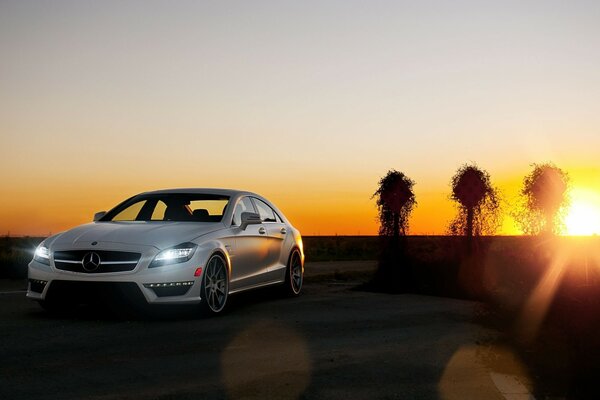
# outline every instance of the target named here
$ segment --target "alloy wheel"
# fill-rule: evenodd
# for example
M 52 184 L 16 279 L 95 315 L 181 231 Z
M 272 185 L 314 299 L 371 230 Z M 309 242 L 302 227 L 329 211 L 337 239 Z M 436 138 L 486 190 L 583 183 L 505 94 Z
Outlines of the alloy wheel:
M 215 255 L 209 261 L 206 268 L 204 280 L 204 295 L 206 303 L 212 313 L 219 313 L 224 307 L 227 300 L 228 290 L 227 271 L 225 262 L 221 256 Z
M 295 294 L 299 294 L 302 286 L 303 280 L 303 276 L 302 265 L 299 252 L 295 250 L 292 254 L 290 261 L 290 267 L 289 271 L 290 277 L 290 287 L 294 295 Z

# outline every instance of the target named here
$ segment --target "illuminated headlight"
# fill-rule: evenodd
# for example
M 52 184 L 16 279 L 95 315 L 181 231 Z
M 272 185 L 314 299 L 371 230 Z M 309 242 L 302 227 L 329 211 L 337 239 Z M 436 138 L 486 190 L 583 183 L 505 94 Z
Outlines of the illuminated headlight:
M 157 267 L 165 265 L 185 262 L 191 259 L 196 249 L 197 245 L 192 243 L 184 243 L 177 246 L 161 251 L 154 259 L 150 265 L 150 267 Z
M 36 249 L 34 255 L 34 260 L 47 265 L 50 265 L 50 252 L 48 248 L 43 245 L 39 245 Z

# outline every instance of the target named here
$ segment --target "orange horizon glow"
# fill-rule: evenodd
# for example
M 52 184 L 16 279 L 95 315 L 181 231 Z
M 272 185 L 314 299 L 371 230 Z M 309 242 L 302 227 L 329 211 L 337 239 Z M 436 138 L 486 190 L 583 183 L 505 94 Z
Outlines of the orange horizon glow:
M 6 199 L 4 207 L 0 214 L 0 234 L 15 236 L 47 236 L 91 221 L 94 212 L 109 209 L 128 197 L 140 192 L 167 187 L 185 187 L 190 185 L 170 185 L 152 186 L 145 181 L 129 187 L 101 183 L 97 186 L 87 183 L 60 190 L 42 186 L 35 190 L 15 191 L 13 197 Z M 316 191 L 300 194 L 293 192 L 293 185 L 276 188 L 261 184 L 255 191 L 264 195 L 276 204 L 305 236 L 358 235 L 378 235 L 377 207 L 371 196 L 377 183 L 376 177 L 372 183 L 372 188 L 366 189 L 343 190 L 339 188 L 319 187 Z M 565 219 L 565 235 L 597 235 L 600 231 L 600 188 L 592 185 L 600 179 L 600 172 L 593 170 L 576 170 L 572 176 L 571 205 Z M 408 235 L 445 235 L 448 224 L 457 209 L 444 190 L 419 190 L 424 186 L 417 182 L 415 189 L 418 204 L 411 215 Z M 518 235 L 523 234 L 510 214 L 517 202 L 522 177 L 500 179 L 499 188 L 504 200 L 502 225 L 497 232 L 498 235 Z M 112 186 L 112 191 L 102 189 Z M 369 182 L 363 181 L 362 185 L 367 186 Z M 41 200 L 40 193 L 45 193 Z

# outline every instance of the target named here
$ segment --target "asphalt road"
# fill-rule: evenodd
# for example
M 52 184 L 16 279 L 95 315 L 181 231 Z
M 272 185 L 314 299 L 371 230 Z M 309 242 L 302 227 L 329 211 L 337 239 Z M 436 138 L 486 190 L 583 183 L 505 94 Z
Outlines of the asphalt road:
M 234 297 L 232 305 L 224 316 L 205 319 L 186 316 L 172 320 L 124 321 L 98 310 L 88 310 L 64 317 L 50 317 L 18 291 L 4 290 L 0 296 L 0 399 L 227 399 L 522 399 L 529 398 L 527 374 L 511 352 L 488 344 L 495 333 L 478 326 L 472 319 L 481 307 L 476 302 L 412 295 L 389 295 L 352 290 L 356 283 L 352 278 L 372 269 L 372 265 L 356 263 L 345 270 L 355 269 L 346 279 L 338 272 L 345 267 L 341 264 L 308 265 L 304 292 L 299 298 L 276 298 L 271 291 L 259 291 Z

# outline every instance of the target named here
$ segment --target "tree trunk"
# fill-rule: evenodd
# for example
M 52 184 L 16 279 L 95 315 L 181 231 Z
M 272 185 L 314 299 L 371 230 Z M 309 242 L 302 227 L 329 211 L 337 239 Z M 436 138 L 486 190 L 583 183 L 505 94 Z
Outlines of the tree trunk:
M 470 208 L 467 208 L 467 218 L 466 233 L 467 237 L 471 238 L 473 235 L 473 226 L 474 214 L 474 210 L 472 207 L 468 207 Z

